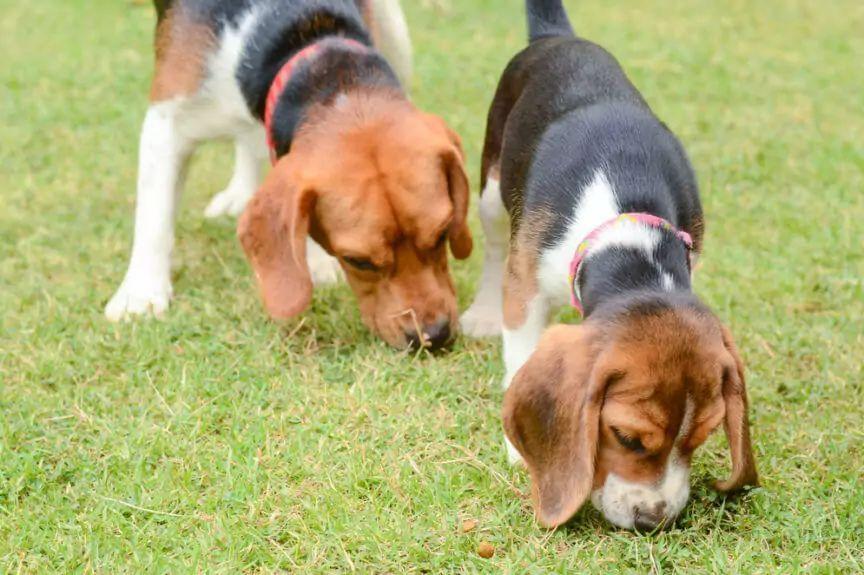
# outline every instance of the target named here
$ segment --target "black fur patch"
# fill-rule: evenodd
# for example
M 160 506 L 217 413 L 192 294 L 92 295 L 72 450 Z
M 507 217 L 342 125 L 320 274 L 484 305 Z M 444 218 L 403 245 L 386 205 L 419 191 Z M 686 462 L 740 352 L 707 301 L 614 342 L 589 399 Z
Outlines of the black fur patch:
M 294 134 L 309 107 L 315 103 L 328 103 L 336 93 L 357 87 L 385 87 L 401 91 L 397 77 L 385 59 L 374 49 L 356 0 L 156 0 L 157 13 L 163 14 L 169 8 L 182 9 L 187 16 L 210 27 L 217 36 L 227 25 L 239 26 L 244 16 L 255 10 L 258 14 L 249 36 L 252 40 L 243 47 L 237 78 L 249 109 L 254 116 L 263 120 L 267 95 L 271 85 L 282 66 L 299 51 L 314 42 L 336 36 L 352 39 L 370 48 L 368 54 L 335 46 L 305 63 L 301 63 L 278 102 L 273 118 L 273 130 L 279 153 L 287 152 Z
M 270 86 L 282 66 L 294 55 L 308 45 L 327 36 L 340 36 L 351 38 L 371 48 L 371 41 L 356 3 L 350 0 L 315 0 L 287 2 L 275 0 L 251 0 L 261 9 L 266 10 L 266 15 L 258 19 L 250 35 L 255 40 L 245 47 L 238 76 L 247 103 L 257 118 L 263 118 L 265 103 Z M 307 82 L 313 78 L 307 76 Z

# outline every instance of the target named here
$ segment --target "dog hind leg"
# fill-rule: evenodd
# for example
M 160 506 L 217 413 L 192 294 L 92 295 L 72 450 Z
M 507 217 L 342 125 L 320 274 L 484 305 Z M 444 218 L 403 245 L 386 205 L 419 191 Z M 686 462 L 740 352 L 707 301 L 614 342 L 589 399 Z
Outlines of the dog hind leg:
M 407 22 L 399 0 L 365 0 L 362 4 L 366 8 L 365 13 L 367 22 L 373 37 L 374 43 L 393 68 L 406 90 L 410 88 L 413 64 L 413 51 Z
M 237 136 L 235 140 L 235 165 L 232 178 L 227 188 L 213 197 L 205 211 L 205 218 L 217 218 L 225 215 L 236 216 L 241 213 L 259 185 L 261 181 L 264 162 L 267 156 L 266 140 L 262 129 L 257 127 Z

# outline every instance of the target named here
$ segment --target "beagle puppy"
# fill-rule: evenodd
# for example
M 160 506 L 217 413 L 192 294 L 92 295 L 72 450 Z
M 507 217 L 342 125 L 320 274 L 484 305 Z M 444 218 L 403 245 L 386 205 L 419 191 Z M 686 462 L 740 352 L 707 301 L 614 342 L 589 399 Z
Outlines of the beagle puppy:
M 673 522 L 688 500 L 690 463 L 694 451 L 723 422 L 733 458 L 731 477 L 715 486 L 724 493 L 758 483 L 748 427 L 744 367 L 730 333 L 692 292 L 691 269 L 703 239 L 702 213 L 695 176 L 680 142 L 653 113 L 612 56 L 597 45 L 575 37 L 560 0 L 526 0 L 531 44 L 511 61 L 503 75 L 490 110 L 482 166 L 481 217 L 486 235 L 486 255 L 481 285 L 475 301 L 461 319 L 465 333 L 482 337 L 503 328 L 503 353 L 506 370 L 503 421 L 512 461 L 522 459 L 530 472 L 536 514 L 541 525 L 552 527 L 566 523 L 589 498 L 611 523 L 624 528 L 651 529 Z M 585 315 L 580 325 L 558 325 L 545 330 L 550 314 L 568 301 Z
M 333 280 L 343 271 L 359 302 L 362 318 L 371 330 L 391 345 L 438 348 L 451 341 L 458 322 L 454 287 L 448 268 L 447 241 L 457 259 L 468 258 L 473 246 L 467 223 L 468 187 L 459 137 L 440 118 L 415 109 L 401 86 L 410 72 L 410 42 L 399 0 L 157 0 L 156 61 L 150 104 L 142 130 L 134 240 L 130 265 L 120 288 L 107 305 L 106 314 L 111 321 L 146 313 L 163 314 L 171 299 L 170 261 L 177 201 L 188 157 L 202 140 L 232 137 L 236 148 L 235 173 L 227 189 L 213 198 L 205 212 L 208 217 L 244 212 L 238 226 L 239 239 L 254 270 L 268 313 L 274 318 L 290 318 L 308 307 L 314 282 Z M 262 161 L 269 153 L 274 166 L 257 193 Z M 389 50 L 388 60 L 374 46 Z

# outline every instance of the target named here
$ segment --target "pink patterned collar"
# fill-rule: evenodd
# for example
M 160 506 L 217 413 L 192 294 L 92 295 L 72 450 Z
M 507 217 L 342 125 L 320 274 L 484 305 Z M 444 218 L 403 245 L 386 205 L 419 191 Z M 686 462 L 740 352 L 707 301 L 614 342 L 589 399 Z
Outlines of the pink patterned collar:
M 631 224 L 641 224 L 647 227 L 666 230 L 674 233 L 687 247 L 688 252 L 692 250 L 693 246 L 692 236 L 688 233 L 677 229 L 665 219 L 646 213 L 623 213 L 593 229 L 579 244 L 570 265 L 569 281 L 571 288 L 571 305 L 578 310 L 580 314 L 584 314 L 580 290 L 578 282 L 582 265 L 599 238 L 606 232 L 612 229 Z

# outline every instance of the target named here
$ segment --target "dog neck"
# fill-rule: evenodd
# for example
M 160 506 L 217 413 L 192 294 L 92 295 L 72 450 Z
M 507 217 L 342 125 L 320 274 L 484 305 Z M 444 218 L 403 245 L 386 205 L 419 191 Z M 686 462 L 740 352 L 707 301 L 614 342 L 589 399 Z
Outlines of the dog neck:
M 647 225 L 637 222 L 626 222 L 625 225 L 610 227 L 597 236 L 580 263 L 573 279 L 576 294 L 573 299 L 586 317 L 605 302 L 630 293 L 671 293 L 691 290 L 690 238 L 670 227 Z
M 362 43 L 352 39 L 335 36 L 329 36 L 318 40 L 296 53 L 284 63 L 274 78 L 268 93 L 264 113 L 264 120 L 273 161 L 289 152 L 293 140 L 297 132 L 311 117 L 310 110 L 317 107 L 325 107 L 337 105 L 341 97 L 357 91 L 383 90 L 401 95 L 402 91 L 394 72 L 379 53 Z

